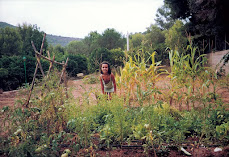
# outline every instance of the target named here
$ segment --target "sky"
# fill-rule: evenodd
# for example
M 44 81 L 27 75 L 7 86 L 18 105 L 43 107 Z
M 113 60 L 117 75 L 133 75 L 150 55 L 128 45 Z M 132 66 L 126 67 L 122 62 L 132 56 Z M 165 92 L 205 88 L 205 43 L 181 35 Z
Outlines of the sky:
M 0 21 L 8 23 L 16 26 L 21 25 L 24 23 L 35 25 L 36 24 L 40 29 L 40 31 L 44 31 L 45 33 L 55 35 L 69 37 L 83 38 L 89 35 L 90 32 L 95 31 L 101 34 L 108 28 L 113 28 L 124 36 L 128 33 L 145 32 L 150 25 L 155 23 L 154 18 L 155 20 L 157 9 L 163 5 L 163 0 L 0 0 Z

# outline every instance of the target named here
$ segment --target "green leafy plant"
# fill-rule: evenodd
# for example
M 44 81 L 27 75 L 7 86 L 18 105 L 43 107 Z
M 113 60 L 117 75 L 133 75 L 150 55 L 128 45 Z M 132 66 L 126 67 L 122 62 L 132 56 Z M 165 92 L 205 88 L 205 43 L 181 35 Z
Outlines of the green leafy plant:
M 221 140 L 225 139 L 223 140 L 228 140 L 229 138 L 229 122 L 225 123 L 224 123 L 218 126 L 216 126 L 216 132 L 219 139 Z

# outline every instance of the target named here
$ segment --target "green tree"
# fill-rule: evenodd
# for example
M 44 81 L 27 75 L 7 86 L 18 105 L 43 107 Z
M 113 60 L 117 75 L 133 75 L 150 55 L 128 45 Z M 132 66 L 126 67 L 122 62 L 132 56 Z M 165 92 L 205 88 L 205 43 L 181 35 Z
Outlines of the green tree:
M 55 54 L 60 54 L 64 55 L 65 53 L 65 48 L 59 44 L 55 46 L 53 50 Z
M 88 54 L 89 56 L 89 54 L 87 50 L 87 45 L 82 41 L 72 41 L 67 45 L 67 49 L 66 47 L 68 53 L 71 54 L 83 54 L 87 56 Z
M 0 76 L 1 84 L 0 88 L 4 89 L 5 90 L 12 90 L 16 89 L 24 83 L 25 83 L 25 76 L 24 65 L 24 61 L 22 56 L 18 56 L 14 55 L 12 56 L 4 56 L 0 58 Z M 26 73 L 27 81 L 30 82 L 32 81 L 34 73 L 36 58 L 32 56 L 26 56 Z M 41 63 L 44 71 L 47 71 L 49 67 L 49 63 L 47 61 L 41 60 Z M 40 70 L 38 70 L 37 78 L 41 77 L 42 76 Z
M 130 36 L 130 48 L 132 49 L 136 48 L 140 48 L 142 46 L 142 42 L 143 42 L 145 38 L 143 34 L 139 33 L 137 33 Z
M 51 44 L 49 44 L 47 48 L 47 49 L 51 55 L 54 51 L 54 46 Z
M 187 43 L 187 38 L 185 36 L 184 26 L 182 22 L 178 20 L 177 20 L 173 26 L 167 31 L 165 35 L 166 39 L 165 40 L 166 46 L 167 46 L 171 49 L 175 50 L 176 48 L 178 51 L 178 52 L 182 53 L 184 48 L 188 45 L 186 45 Z
M 225 35 L 229 37 L 229 31 L 228 29 L 229 25 L 228 21 L 229 15 L 228 6 L 229 8 L 229 1 L 227 0 L 203 0 L 201 1 L 189 0 L 189 8 L 192 15 L 189 19 L 191 22 L 189 26 L 190 28 L 190 32 L 193 32 L 193 34 L 199 34 L 199 36 L 196 36 L 197 41 L 198 40 L 208 39 L 214 41 L 213 45 L 214 45 L 215 49 L 220 49 L 220 50 L 224 49 L 224 45 Z
M 151 54 L 154 51 L 158 52 L 157 53 L 156 57 L 155 55 L 157 61 L 162 60 L 166 58 L 167 58 L 167 53 L 164 53 L 165 49 L 166 49 L 165 42 L 165 34 L 164 32 L 166 31 L 162 31 L 157 25 L 151 25 L 147 30 L 145 36 L 146 40 L 145 44 L 144 44 L 147 49 L 147 52 L 148 50 Z
M 55 60 L 60 61 L 58 62 L 63 62 L 61 61 L 65 60 L 65 56 L 67 55 L 66 52 L 66 48 L 62 46 L 59 44 L 53 47 L 52 55 L 53 53 L 55 56 Z M 62 67 L 57 66 L 60 68 Z
M 111 65 L 116 67 L 118 66 L 122 66 L 125 64 L 123 62 L 125 58 L 125 54 L 124 51 L 121 50 L 121 48 L 117 48 L 119 49 L 114 49 L 110 50 L 110 56 L 111 54 L 110 63 Z
M 5 55 L 9 56 L 14 55 L 20 55 L 22 50 L 22 41 L 20 35 L 15 28 L 5 27 L 7 28 L 1 29 L 0 30 L 0 56 Z
M 167 30 L 172 27 L 175 21 L 171 16 L 171 10 L 167 4 L 164 4 L 162 7 L 158 8 L 156 15 L 156 20 L 155 18 L 156 24 L 156 25 L 162 29 L 163 30 Z
M 229 28 L 228 30 L 229 25 L 228 21 L 229 15 L 229 1 L 227 0 L 181 0 L 165 0 L 164 3 L 168 5 L 168 6 L 171 10 L 171 17 L 175 19 L 188 19 L 189 22 L 187 23 L 188 29 L 188 31 L 192 33 L 192 34 L 195 38 L 196 43 L 198 42 L 202 44 L 203 39 L 207 40 L 211 40 L 217 43 L 212 43 L 218 47 L 214 47 L 219 49 L 223 49 L 225 45 L 225 35 L 228 39 L 229 33 Z
M 114 29 L 109 29 L 109 28 L 107 29 L 103 32 L 101 37 L 99 39 L 99 43 L 100 47 L 103 47 L 109 49 L 109 50 L 119 48 L 124 49 L 125 43 L 126 43 L 126 39 L 118 32 Z
M 85 74 L 88 73 L 88 63 L 87 58 L 83 55 L 79 55 L 81 54 L 73 55 L 71 54 L 67 56 L 69 59 L 68 65 L 66 69 L 68 73 L 70 76 L 75 77 L 78 73 L 82 73 L 81 72 Z
M 156 25 L 151 25 L 148 29 L 147 27 L 147 31 L 145 36 L 146 40 L 145 46 L 146 45 L 148 47 L 150 47 L 156 50 L 160 50 L 159 49 L 162 43 L 163 44 L 165 41 L 165 36 L 162 30 Z
M 185 19 L 190 16 L 189 1 L 190 0 L 164 0 L 164 2 L 171 10 L 171 16 L 173 19 L 177 19 L 180 18 Z
M 101 36 L 98 32 L 97 34 L 97 31 L 93 31 L 95 32 L 90 32 L 82 41 L 86 46 L 87 50 L 86 50 L 88 53 L 87 52 L 88 56 L 93 52 L 91 51 L 93 51 L 98 48 L 100 47 L 99 44 L 99 40 Z
M 44 34 L 44 32 L 40 32 L 38 27 L 36 26 L 38 25 L 28 25 L 24 23 L 23 25 L 19 25 L 18 28 L 19 33 L 22 39 L 23 44 L 22 47 L 22 53 L 26 55 L 33 55 L 35 54 L 33 48 L 31 44 L 31 41 L 33 41 L 35 46 L 37 50 L 38 51 L 39 51 L 41 46 Z M 43 46 L 43 50 L 46 50 L 48 45 L 46 38 Z

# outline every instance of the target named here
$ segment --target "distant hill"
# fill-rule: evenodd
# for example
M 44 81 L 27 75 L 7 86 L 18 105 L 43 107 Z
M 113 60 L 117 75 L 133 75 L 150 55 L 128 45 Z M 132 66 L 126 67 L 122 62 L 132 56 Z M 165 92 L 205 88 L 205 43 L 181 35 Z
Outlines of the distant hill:
M 62 46 L 66 46 L 69 42 L 77 40 L 78 40 L 78 41 L 83 39 L 80 38 L 66 37 L 59 36 L 47 34 L 46 37 L 48 43 L 54 46 L 58 45 L 59 44 Z
M 17 27 L 10 24 L 4 22 L 0 22 L 0 28 L 10 27 L 15 28 Z
M 50 44 L 54 46 L 58 45 L 58 44 L 64 47 L 65 46 L 70 42 L 73 41 L 77 40 L 78 41 L 83 39 L 80 38 L 66 37 L 53 35 L 47 34 L 46 37 L 48 44 Z M 10 27 L 15 28 L 17 27 L 15 26 L 14 26 L 5 22 L 0 22 L 0 28 Z

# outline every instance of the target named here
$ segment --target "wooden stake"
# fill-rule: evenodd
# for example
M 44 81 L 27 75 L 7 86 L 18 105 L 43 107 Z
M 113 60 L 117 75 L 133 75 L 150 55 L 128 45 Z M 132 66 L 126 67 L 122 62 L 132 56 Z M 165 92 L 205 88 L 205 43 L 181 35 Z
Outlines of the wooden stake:
M 36 72 L 37 74 L 38 64 L 36 64 L 36 66 L 33 79 L 30 90 L 28 98 L 26 103 L 25 106 L 28 107 L 29 102 L 33 88 L 35 80 Z
M 51 61 L 50 62 L 49 70 L 47 76 L 48 77 L 51 71 L 53 65 L 54 59 L 55 61 L 55 56 L 53 56 L 53 60 Z
M 31 43 L 35 52 L 36 57 L 37 61 L 37 65 L 38 64 L 42 74 L 42 75 L 44 79 L 45 75 L 43 71 L 43 69 L 40 62 L 40 55 L 36 55 L 39 54 L 36 49 L 35 45 L 34 44 L 32 40 Z
M 36 50 L 36 54 L 40 56 L 40 57 L 49 61 L 50 62 L 52 62 L 60 65 L 64 65 L 64 63 L 60 63 L 56 61 L 54 61 L 42 55 L 38 52 Z
M 43 58 L 49 61 L 50 63 L 50 64 L 49 70 L 47 75 L 48 77 L 50 73 L 53 66 L 53 63 L 55 63 L 63 66 L 62 72 L 61 73 L 59 85 L 60 85 L 60 84 L 62 80 L 63 75 L 64 77 L 65 89 L 66 93 L 66 97 L 68 98 L 67 91 L 67 84 L 66 73 L 65 73 L 67 65 L 69 58 L 67 58 L 66 63 L 60 63 L 55 61 L 55 57 L 54 55 L 52 60 L 51 60 L 49 52 L 47 52 L 48 54 L 48 58 L 42 55 L 44 43 L 46 35 L 45 33 L 44 35 L 41 46 L 40 51 L 40 53 L 37 51 L 35 46 L 32 40 L 31 42 L 32 46 L 35 52 L 37 60 L 37 62 L 34 74 L 33 79 L 30 90 L 27 101 L 25 104 L 25 107 L 28 107 L 30 98 L 31 98 L 32 91 L 34 86 L 36 76 L 38 68 L 39 67 L 44 78 L 45 76 L 45 75 L 42 68 L 40 61 L 40 58 Z
M 68 87 L 67 84 L 67 75 L 65 70 L 64 75 L 64 84 L 65 88 L 64 86 L 65 90 L 66 98 L 68 98 L 67 87 Z
M 35 81 L 36 74 L 38 69 L 38 64 L 39 66 L 38 62 L 37 62 L 35 70 L 33 79 L 30 90 L 28 98 L 26 103 L 25 106 L 28 107 L 30 98 L 31 98 L 31 95 Z M 40 54 L 42 54 L 43 50 L 42 51 L 44 43 L 44 42 L 46 35 L 45 33 L 42 41 L 41 49 L 40 50 Z M 32 41 L 32 47 L 33 45 L 35 49 L 33 50 L 37 50 L 36 49 L 34 45 Z
M 69 58 L 67 58 L 66 62 L 63 66 L 63 67 L 60 78 L 59 85 L 61 84 L 62 78 L 64 73 L 66 69 Z

